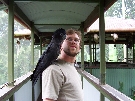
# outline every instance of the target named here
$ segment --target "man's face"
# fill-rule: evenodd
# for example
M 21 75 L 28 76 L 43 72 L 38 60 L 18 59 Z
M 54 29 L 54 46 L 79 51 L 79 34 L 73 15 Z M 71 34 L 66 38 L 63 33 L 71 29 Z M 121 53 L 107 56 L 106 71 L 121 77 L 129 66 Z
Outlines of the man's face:
M 75 33 L 71 35 L 66 35 L 66 38 L 62 44 L 61 49 L 68 55 L 74 57 L 79 53 L 80 49 L 80 40 L 77 34 Z

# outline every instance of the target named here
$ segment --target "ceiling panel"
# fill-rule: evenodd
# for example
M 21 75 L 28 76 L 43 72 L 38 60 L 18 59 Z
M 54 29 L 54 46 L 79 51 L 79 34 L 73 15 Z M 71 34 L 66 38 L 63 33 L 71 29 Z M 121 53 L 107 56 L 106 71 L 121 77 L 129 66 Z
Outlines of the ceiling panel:
M 16 3 L 18 6 L 31 21 L 35 23 L 34 24 L 66 24 L 81 24 L 81 22 L 85 21 L 85 20 L 88 16 L 98 4 L 99 3 L 85 3 L 69 2 L 48 2 L 35 1 L 31 2 L 16 2 Z M 60 26 L 53 26 L 53 28 L 50 28 L 46 26 L 45 27 L 41 29 L 36 26 L 36 27 L 39 32 L 50 31 L 51 31 L 50 29 L 53 31 L 57 28 Z M 70 27 L 74 28 L 79 29 L 80 26 L 72 27 L 71 25 Z M 67 28 L 69 28 L 68 26 Z
M 21 23 L 21 24 L 30 29 L 34 23 L 34 34 L 35 34 L 39 37 L 40 35 L 44 36 L 48 36 L 49 31 L 50 32 L 54 32 L 57 29 L 61 27 L 65 29 L 73 28 L 74 29 L 79 29 L 81 25 L 84 26 L 84 30 L 85 34 L 87 33 L 86 30 L 99 16 L 99 6 L 100 0 L 0 0 L 0 7 L 6 7 L 6 10 L 4 11 L 8 12 L 8 8 L 9 4 L 14 4 L 14 14 L 15 19 Z M 113 3 L 117 1 L 118 0 L 103 0 L 105 1 L 104 6 L 104 11 L 106 11 Z M 47 34 L 44 33 L 47 32 Z M 12 6 L 11 7 L 12 9 Z

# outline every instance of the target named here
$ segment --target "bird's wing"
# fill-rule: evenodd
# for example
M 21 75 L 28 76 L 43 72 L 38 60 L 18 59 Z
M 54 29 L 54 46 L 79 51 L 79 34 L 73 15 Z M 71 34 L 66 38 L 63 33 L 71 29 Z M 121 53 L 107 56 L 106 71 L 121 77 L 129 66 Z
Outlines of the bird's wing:
M 60 52 L 60 46 L 63 39 L 64 41 L 64 38 L 62 35 L 66 35 L 65 34 L 65 31 L 66 30 L 59 29 L 57 30 L 56 31 L 53 36 L 56 36 L 54 37 L 53 37 L 50 43 L 47 47 L 46 49 L 38 61 L 38 62 L 34 71 L 33 72 L 32 76 L 31 77 L 32 82 L 33 86 L 34 86 L 38 79 L 40 75 L 40 73 L 41 75 L 43 71 L 55 60 L 56 60 Z M 60 31 L 62 30 L 62 34 L 63 32 L 64 34 L 61 35 L 61 32 Z
M 34 70 L 32 75 L 31 78 L 31 79 L 33 83 L 34 86 L 37 81 L 39 77 L 46 68 L 58 57 L 57 53 L 56 53 L 58 49 L 56 48 L 55 47 L 54 43 L 50 43 L 40 58 L 36 66 L 35 70 Z

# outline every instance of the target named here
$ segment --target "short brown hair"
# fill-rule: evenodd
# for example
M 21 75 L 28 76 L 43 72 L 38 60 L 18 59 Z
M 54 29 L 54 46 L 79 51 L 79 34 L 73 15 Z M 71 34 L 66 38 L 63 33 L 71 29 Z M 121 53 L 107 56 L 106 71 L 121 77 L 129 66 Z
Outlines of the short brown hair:
M 66 34 L 69 35 L 71 35 L 75 33 L 77 34 L 80 40 L 80 44 L 81 46 L 82 39 L 81 32 L 78 30 L 72 29 L 68 29 L 67 31 L 66 29 Z

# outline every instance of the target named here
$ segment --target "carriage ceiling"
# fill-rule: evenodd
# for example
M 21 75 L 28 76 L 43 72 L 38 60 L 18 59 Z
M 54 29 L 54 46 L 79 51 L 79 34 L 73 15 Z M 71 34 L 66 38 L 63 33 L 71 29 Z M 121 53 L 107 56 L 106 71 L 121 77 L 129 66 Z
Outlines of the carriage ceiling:
M 92 24 L 99 16 L 99 0 L 4 0 L 0 0 L 0 10 L 2 9 L 6 11 L 8 11 L 8 5 L 13 1 L 14 1 L 14 12 L 16 20 L 17 20 L 28 28 L 30 29 L 31 24 L 34 24 L 35 40 L 35 44 L 39 44 L 39 38 L 37 37 L 43 36 L 46 38 L 51 38 L 52 32 L 53 32 L 57 29 L 62 27 L 62 28 L 66 29 L 70 28 L 79 29 L 82 22 L 84 25 L 84 27 L 85 31 L 86 31 L 88 27 L 92 25 Z M 105 0 L 105 1 L 104 7 L 105 11 L 117 0 Z

